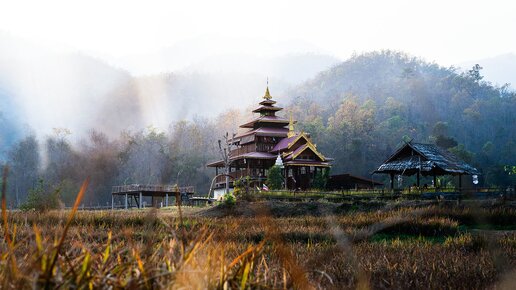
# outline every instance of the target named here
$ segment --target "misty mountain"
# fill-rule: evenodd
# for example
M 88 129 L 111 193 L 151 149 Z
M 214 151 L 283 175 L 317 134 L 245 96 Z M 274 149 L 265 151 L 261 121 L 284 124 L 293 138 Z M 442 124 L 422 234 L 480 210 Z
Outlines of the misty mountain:
M 199 37 L 181 41 L 169 47 L 163 48 L 152 53 L 129 55 L 114 57 L 102 55 L 101 57 L 118 66 L 126 69 L 135 76 L 150 75 L 172 72 L 178 73 L 239 74 L 260 75 L 262 79 L 268 77 L 292 84 L 297 84 L 310 78 L 319 72 L 337 64 L 340 60 L 323 52 L 317 47 L 312 44 L 301 41 L 290 40 L 277 42 L 271 42 L 260 39 L 236 38 L 222 38 Z
M 466 71 L 466 70 L 470 69 L 473 65 L 478 64 L 483 68 L 482 72 L 486 79 L 490 81 L 494 84 L 503 85 L 506 83 L 510 83 L 512 88 L 516 88 L 516 54 L 512 53 L 500 55 L 491 58 L 487 58 L 458 64 L 458 67 Z
M 133 78 L 126 72 L 112 67 L 99 60 L 82 54 L 57 52 L 45 47 L 0 33 L 0 82 L 7 93 L 2 94 L 2 103 L 9 99 L 8 106 L 2 110 L 18 112 L 16 123 L 25 124 L 33 128 L 38 135 L 51 133 L 52 128 L 66 128 L 71 129 L 73 133 L 82 132 L 94 127 L 98 128 L 107 132 L 116 132 L 139 124 L 140 116 L 137 97 L 135 89 L 125 90 Z
M 18 123 L 19 117 L 14 109 L 14 105 L 12 103 L 13 99 L 12 94 L 3 87 L 3 84 L 0 83 L 0 100 L 2 100 L 0 103 L 0 161 L 5 155 L 5 150 L 11 146 L 18 138 L 21 130 L 21 124 Z
M 260 76 L 262 79 L 267 77 L 276 79 L 282 82 L 292 85 L 296 85 L 313 77 L 318 73 L 331 67 L 341 61 L 336 58 L 328 55 L 309 53 L 301 53 L 299 54 L 289 54 L 273 57 L 262 57 L 240 54 L 231 54 L 211 56 L 184 69 L 187 72 L 201 72 L 217 74 L 220 73 L 245 73 Z
M 483 70 L 471 69 L 467 72 L 460 72 L 453 68 L 447 68 L 399 52 L 383 51 L 356 55 L 288 92 L 293 99 L 291 107 L 300 121 L 300 127 L 314 134 L 322 151 L 335 158 L 334 170 L 367 175 L 399 146 L 403 140 L 413 139 L 419 142 L 427 142 L 444 144 L 463 158 L 487 172 L 499 171 L 503 164 L 516 164 L 516 114 L 516 93 L 494 86 L 482 78 Z
M 207 58 L 180 71 L 140 76 L 134 76 L 122 69 L 113 66 L 100 59 L 83 54 L 58 51 L 5 34 L 0 33 L 0 83 L 3 87 L 2 102 L 4 112 L 18 112 L 9 116 L 11 123 L 33 128 L 38 136 L 52 133 L 53 128 L 69 128 L 75 137 L 80 137 L 93 127 L 114 136 L 124 130 L 137 130 L 150 126 L 166 129 L 173 122 L 183 119 L 191 119 L 195 117 L 214 117 L 228 109 L 246 107 L 257 102 L 264 92 L 267 78 L 272 92 L 280 102 L 286 103 L 291 100 L 282 93 L 300 81 L 313 77 L 319 70 L 329 68 L 337 60 L 329 56 L 310 54 L 287 55 L 273 58 L 262 58 L 243 55 L 230 55 L 220 58 Z

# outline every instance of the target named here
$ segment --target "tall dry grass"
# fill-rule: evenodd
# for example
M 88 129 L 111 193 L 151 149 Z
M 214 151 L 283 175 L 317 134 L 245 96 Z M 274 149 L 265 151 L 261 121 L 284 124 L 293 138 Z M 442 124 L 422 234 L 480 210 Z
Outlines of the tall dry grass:
M 487 237 L 466 231 L 461 226 L 474 224 L 475 216 L 480 216 L 482 221 L 496 221 L 507 224 L 516 217 L 515 209 L 499 208 L 430 207 L 424 208 L 401 208 L 389 210 L 316 215 L 276 216 L 263 206 L 248 216 L 206 217 L 183 210 L 181 215 L 171 214 L 169 210 L 78 211 L 76 206 L 70 211 L 30 212 L 8 211 L 2 206 L 3 239 L 0 243 L 0 288 L 5 289 L 67 289 L 71 288 L 130 289 L 182 288 L 195 289 L 230 289 L 269 288 L 273 289 L 420 288 L 481 288 L 514 286 L 509 275 L 516 265 L 516 234 L 508 233 Z M 76 200 L 77 205 L 87 185 L 86 181 Z M 2 204 L 5 205 L 5 191 L 2 192 Z

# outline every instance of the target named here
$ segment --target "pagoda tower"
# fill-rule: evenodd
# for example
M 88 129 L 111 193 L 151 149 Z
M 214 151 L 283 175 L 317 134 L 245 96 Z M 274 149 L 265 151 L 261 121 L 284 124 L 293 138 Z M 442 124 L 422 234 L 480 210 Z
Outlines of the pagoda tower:
M 252 111 L 259 116 L 239 127 L 246 130 L 235 136 L 231 141 L 235 148 L 230 153 L 230 175 L 234 179 L 249 177 L 253 187 L 261 188 L 267 177 L 268 171 L 277 161 L 279 155 L 283 164 L 284 187 L 288 189 L 299 189 L 304 190 L 310 188 L 315 176 L 319 170 L 330 167 L 331 160 L 320 153 L 312 142 L 309 133 L 295 132 L 294 126 L 295 122 L 291 114 L 288 120 L 275 114 L 284 109 L 276 106 L 267 86 L 263 99 L 257 108 Z M 223 191 L 225 184 L 225 176 L 217 176 L 215 189 L 216 196 Z M 217 175 L 224 166 L 224 161 L 220 160 L 206 165 L 210 167 L 215 167 Z

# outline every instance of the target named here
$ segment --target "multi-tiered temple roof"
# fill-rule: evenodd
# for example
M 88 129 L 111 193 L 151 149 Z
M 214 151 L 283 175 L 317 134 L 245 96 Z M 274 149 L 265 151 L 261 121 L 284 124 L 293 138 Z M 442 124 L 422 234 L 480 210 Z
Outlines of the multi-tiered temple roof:
M 260 115 L 239 127 L 247 130 L 237 135 L 232 140 L 232 144 L 238 148 L 230 152 L 231 167 L 230 174 L 236 178 L 248 176 L 259 183 L 265 180 L 269 168 L 274 165 L 279 155 L 285 168 L 286 182 L 289 188 L 305 188 L 309 187 L 318 169 L 330 167 L 330 160 L 320 153 L 312 142 L 309 134 L 302 132 L 295 132 L 294 127 L 295 122 L 291 115 L 289 120 L 275 114 L 284 109 L 276 106 L 267 86 L 263 100 L 259 103 L 259 107 L 252 111 Z M 224 168 L 223 160 L 208 164 L 209 167 Z

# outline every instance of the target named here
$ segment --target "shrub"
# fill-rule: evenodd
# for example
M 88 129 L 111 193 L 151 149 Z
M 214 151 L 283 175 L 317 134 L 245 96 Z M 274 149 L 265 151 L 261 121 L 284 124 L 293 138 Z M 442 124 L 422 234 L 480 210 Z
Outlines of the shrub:
M 277 190 L 282 188 L 283 178 L 281 173 L 281 169 L 280 167 L 275 165 L 270 168 L 268 174 L 268 178 L 267 176 L 266 184 L 271 188 L 269 189 Z
M 21 205 L 19 209 L 26 210 L 32 210 L 32 209 L 43 212 L 52 209 L 57 209 L 62 207 L 62 203 L 60 199 L 60 187 L 54 189 L 51 193 L 47 193 L 47 189 L 46 191 L 44 181 L 40 179 L 36 187 L 30 190 L 29 191 L 26 202 Z
M 231 193 L 226 193 L 225 195 L 224 193 L 223 199 L 224 205 L 229 206 L 234 206 L 236 204 L 236 200 L 235 196 Z
M 234 189 L 233 193 L 234 197 L 238 197 L 239 200 L 254 201 L 255 199 L 254 195 L 251 193 L 249 183 L 250 185 L 250 176 L 245 176 L 247 177 L 242 177 L 234 181 Z
M 315 175 L 313 183 L 313 188 L 322 190 L 326 188 L 327 182 L 329 178 L 329 170 L 327 169 L 325 169 L 321 171 L 318 171 Z

